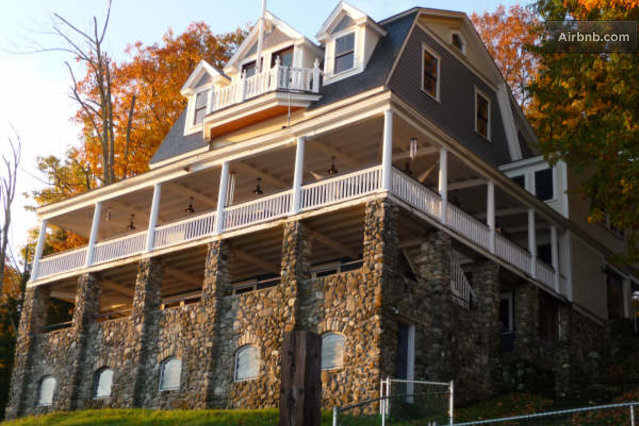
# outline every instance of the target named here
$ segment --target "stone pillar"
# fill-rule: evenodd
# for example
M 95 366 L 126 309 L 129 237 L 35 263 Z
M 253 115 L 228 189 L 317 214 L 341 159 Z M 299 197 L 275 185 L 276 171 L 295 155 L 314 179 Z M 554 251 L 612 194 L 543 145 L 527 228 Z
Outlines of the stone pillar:
M 500 352 L 500 337 L 499 314 L 500 299 L 499 282 L 499 265 L 489 260 L 477 262 L 473 269 L 472 285 L 476 293 L 476 298 L 473 302 L 472 308 L 479 337 L 478 349 L 480 372 L 484 377 L 479 383 L 483 388 L 483 395 L 488 396 L 494 393 L 494 385 L 498 373 L 495 369 L 495 362 Z
M 377 371 L 376 383 L 384 377 L 389 375 L 394 376 L 395 372 L 398 324 L 395 316 L 397 312 L 394 303 L 393 286 L 397 284 L 398 240 L 396 227 L 398 207 L 387 199 L 370 201 L 366 206 L 364 224 L 363 259 L 363 270 L 368 292 L 374 292 L 374 311 L 376 315 L 372 318 L 378 322 L 373 325 L 375 331 L 371 338 L 376 341 L 373 345 L 379 349 L 371 369 Z M 368 394 L 373 395 L 373 390 L 367 390 Z
M 89 273 L 81 275 L 78 279 L 73 320 L 72 335 L 71 339 L 72 343 L 67 366 L 68 376 L 59 378 L 59 396 L 56 400 L 56 410 L 65 411 L 77 409 L 80 402 L 80 390 L 84 380 L 92 381 L 92 371 L 84 369 L 87 345 L 91 325 L 99 311 L 99 298 L 101 290 L 100 278 L 97 274 Z
M 317 303 L 315 303 L 309 281 L 310 275 L 309 255 L 310 249 L 310 243 L 307 229 L 300 221 L 285 223 L 282 247 L 281 270 L 281 278 L 282 290 L 286 293 L 284 300 L 288 300 L 288 305 L 293 308 L 290 318 L 283 318 L 285 326 L 284 331 L 289 332 L 295 329 L 313 331 L 317 324 L 317 320 L 312 320 L 320 313 L 313 307 L 317 307 Z
M 436 230 L 427 234 L 420 248 L 420 252 L 414 261 L 418 274 L 418 283 L 422 297 L 428 301 L 425 313 L 428 319 L 428 326 L 425 332 L 425 344 L 419 347 L 416 355 L 423 365 L 420 369 L 426 380 L 440 380 L 454 376 L 452 361 L 454 359 L 451 338 L 454 334 L 454 311 L 451 297 L 450 276 L 452 241 L 449 235 L 441 231 Z
M 523 358 L 531 361 L 534 360 L 536 343 L 538 339 L 539 301 L 539 291 L 537 287 L 531 283 L 525 282 L 515 290 L 514 308 L 515 312 L 514 319 L 516 336 L 514 344 L 514 350 L 516 354 Z
M 553 368 L 555 383 L 555 396 L 560 399 L 564 399 L 568 397 L 572 394 L 572 377 L 573 349 L 571 332 L 572 314 L 572 309 L 570 305 L 566 304 L 562 304 L 559 308 L 559 340 L 556 345 Z
M 27 288 L 24 298 L 15 350 L 14 363 L 11 379 L 9 398 L 5 413 L 7 420 L 22 416 L 27 408 L 26 401 L 35 399 L 28 397 L 27 392 L 30 381 L 32 380 L 31 371 L 37 337 L 42 331 L 46 323 L 47 306 L 50 294 L 50 288 L 40 286 Z
M 152 378 L 150 362 L 157 346 L 158 327 L 157 315 L 153 314 L 159 309 L 161 300 L 160 293 L 164 267 L 161 261 L 157 258 L 148 258 L 139 261 L 133 305 L 133 311 L 131 316 L 132 332 L 129 338 L 129 348 L 132 352 L 133 382 L 133 393 L 130 397 L 122 401 L 122 407 L 144 407 L 149 397 L 156 394 L 158 385 Z
M 206 374 L 206 388 L 203 394 L 203 400 L 197 408 L 227 408 L 227 400 L 229 388 L 233 377 L 234 361 L 234 351 L 230 344 L 233 338 L 233 327 L 234 317 L 231 298 L 228 294 L 230 290 L 230 275 L 228 270 L 231 259 L 231 250 L 227 240 L 209 242 L 205 266 L 202 294 L 202 304 L 213 323 L 213 328 L 210 360 L 202 360 L 204 366 L 201 374 Z

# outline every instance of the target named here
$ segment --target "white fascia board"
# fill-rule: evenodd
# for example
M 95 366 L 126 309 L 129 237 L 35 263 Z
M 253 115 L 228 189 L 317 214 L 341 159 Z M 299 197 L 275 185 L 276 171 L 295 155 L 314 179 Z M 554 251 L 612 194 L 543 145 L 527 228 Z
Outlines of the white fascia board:
M 220 76 L 221 77 L 228 79 L 228 77 L 221 73 L 221 72 L 204 60 L 201 60 L 183 85 L 181 89 L 181 95 L 186 96 L 193 94 L 193 87 L 199 80 L 203 73 L 207 73 L 213 78 Z
M 332 29 L 341 19 L 343 15 L 347 15 L 357 23 L 364 21 L 369 17 L 365 13 L 353 6 L 341 0 L 340 2 L 333 10 L 329 16 L 324 22 L 316 35 L 316 37 L 320 42 L 328 37 Z
M 539 164 L 547 164 L 547 163 L 542 155 L 537 156 L 515 161 L 499 166 L 498 169 L 501 171 L 507 171 L 524 167 L 528 167 Z
M 498 104 L 502 119 L 504 130 L 506 137 L 511 161 L 516 161 L 522 159 L 522 153 L 518 137 L 517 130 L 512 112 L 510 101 L 508 94 L 508 89 L 505 82 L 500 84 L 497 91 L 497 96 Z

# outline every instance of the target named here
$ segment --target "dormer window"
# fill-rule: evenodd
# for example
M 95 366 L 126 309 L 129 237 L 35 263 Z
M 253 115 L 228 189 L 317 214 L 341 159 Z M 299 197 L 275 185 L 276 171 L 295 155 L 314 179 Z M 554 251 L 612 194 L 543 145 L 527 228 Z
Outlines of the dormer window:
M 293 46 L 291 46 L 286 48 L 279 51 L 275 52 L 271 55 L 271 68 L 274 68 L 277 58 L 279 57 L 281 66 L 291 67 L 293 63 L 293 56 L 294 50 Z
M 242 65 L 242 74 L 243 76 L 245 72 L 246 73 L 246 77 L 250 77 L 256 74 L 257 69 L 256 68 L 256 61 L 252 61 Z
M 465 43 L 463 38 L 460 33 L 451 33 L 451 42 L 460 52 L 465 53 Z
M 196 97 L 194 109 L 194 113 L 193 118 L 194 116 L 193 124 L 196 125 L 201 123 L 206 113 L 208 101 L 209 90 L 205 90 L 200 92 L 196 94 Z
M 334 75 L 351 69 L 354 67 L 355 52 L 354 50 L 355 42 L 355 33 L 351 33 L 335 39 L 335 50 Z

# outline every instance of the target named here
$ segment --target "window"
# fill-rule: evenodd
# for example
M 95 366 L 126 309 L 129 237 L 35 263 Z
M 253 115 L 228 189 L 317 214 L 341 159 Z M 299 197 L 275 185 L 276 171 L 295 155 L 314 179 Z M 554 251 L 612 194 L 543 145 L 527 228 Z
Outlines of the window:
M 333 73 L 336 74 L 346 71 L 354 67 L 354 48 L 355 34 L 351 33 L 335 39 L 335 60 Z
M 476 91 L 475 96 L 475 130 L 486 139 L 490 139 L 490 102 L 488 98 L 480 93 Z
M 52 376 L 46 376 L 40 380 L 38 399 L 38 405 L 43 406 L 47 406 L 52 405 L 56 384 L 56 379 Z
M 193 124 L 195 125 L 200 124 L 203 120 L 204 116 L 206 115 L 206 111 L 208 102 L 208 97 L 209 91 L 208 90 L 197 93 L 196 95 Z
M 550 200 L 554 198 L 553 177 L 553 172 L 551 168 L 540 170 L 535 172 L 535 195 L 541 200 L 545 201 Z
M 537 257 L 538 259 L 543 261 L 544 262 L 548 265 L 552 265 L 552 253 L 551 244 L 543 244 L 537 246 Z
M 170 390 L 179 389 L 180 385 L 181 377 L 182 364 L 180 359 L 174 357 L 170 357 L 163 361 L 161 368 L 160 383 L 160 390 Z
M 259 352 L 256 346 L 248 345 L 239 349 L 236 354 L 234 381 L 240 381 L 252 379 L 257 377 L 259 373 Z
M 439 82 L 440 62 L 439 58 L 425 48 L 423 50 L 422 88 L 423 90 L 435 99 L 439 99 Z
M 459 33 L 453 33 L 451 37 L 451 43 L 458 49 L 462 52 L 466 51 L 465 50 L 465 45 L 463 39 Z
M 518 175 L 516 176 L 512 176 L 511 178 L 516 184 L 525 189 L 525 176 L 523 175 Z
M 94 398 L 96 399 L 109 397 L 111 395 L 111 391 L 113 379 L 113 370 L 107 368 L 103 368 L 98 370 L 96 374 L 95 379 Z
M 511 334 L 514 330 L 514 315 L 513 296 L 513 292 L 505 292 L 500 294 L 499 322 L 500 320 L 500 332 L 503 334 Z
M 321 370 L 329 370 L 343 368 L 344 348 L 345 338 L 340 334 L 329 332 L 322 335 Z
M 271 68 L 275 66 L 276 60 L 279 56 L 280 60 L 280 65 L 284 66 L 291 67 L 293 63 L 293 55 L 294 49 L 291 45 L 291 47 L 286 48 L 272 54 L 271 59 Z

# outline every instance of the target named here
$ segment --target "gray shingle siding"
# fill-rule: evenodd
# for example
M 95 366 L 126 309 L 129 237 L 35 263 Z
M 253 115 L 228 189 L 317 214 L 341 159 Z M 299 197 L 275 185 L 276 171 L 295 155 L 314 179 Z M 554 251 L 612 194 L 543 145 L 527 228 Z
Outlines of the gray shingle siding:
M 184 136 L 185 121 L 187 113 L 186 108 L 179 117 L 151 159 L 150 164 L 154 164 L 208 146 L 208 142 L 204 141 L 201 132 L 197 132 L 190 135 Z
M 419 27 L 416 26 L 409 39 L 389 82 L 390 90 L 436 124 L 450 135 L 490 164 L 496 166 L 511 161 L 501 115 L 497 102 L 496 93 L 462 63 Z M 423 42 L 441 57 L 440 94 L 440 103 L 421 90 L 422 56 L 422 46 Z M 491 97 L 491 142 L 486 140 L 474 131 L 474 99 L 475 87 Z

